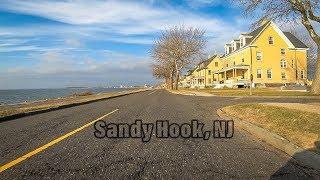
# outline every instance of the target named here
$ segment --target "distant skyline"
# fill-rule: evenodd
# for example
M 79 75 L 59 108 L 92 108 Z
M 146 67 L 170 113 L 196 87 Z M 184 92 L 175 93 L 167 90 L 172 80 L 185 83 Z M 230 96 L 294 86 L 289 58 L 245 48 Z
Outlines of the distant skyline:
M 0 6 L 0 89 L 45 88 L 56 88 L 70 86 L 103 86 L 152 84 L 156 82 L 150 71 L 150 65 L 152 61 L 150 57 L 150 51 L 153 42 L 161 31 L 176 25 L 183 25 L 187 27 L 197 27 L 206 30 L 206 35 L 209 41 L 207 51 L 209 55 L 217 52 L 223 52 L 223 44 L 238 36 L 240 32 L 249 31 L 251 21 L 243 17 L 241 8 L 221 0 L 177 0 L 173 1 L 165 0 L 122 1 L 83 0 L 65 1 L 35 0 L 31 1 L 17 0 L 2 0 Z

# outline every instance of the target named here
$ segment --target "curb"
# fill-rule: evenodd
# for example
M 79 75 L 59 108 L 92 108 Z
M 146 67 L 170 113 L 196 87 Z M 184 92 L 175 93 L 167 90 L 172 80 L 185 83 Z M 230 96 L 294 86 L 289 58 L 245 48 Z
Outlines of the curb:
M 149 89 L 147 89 L 143 90 L 137 91 L 125 93 L 103 98 L 99 99 L 89 100 L 90 101 L 79 102 L 68 104 L 63 105 L 46 109 L 33 111 L 29 112 L 21 113 L 10 115 L 8 116 L 0 117 L 0 123 L 11 120 L 27 116 L 29 116 L 42 113 L 58 110 L 81 105 L 87 104 L 104 100 L 128 95 L 142 92 L 149 91 Z
M 260 127 L 251 123 L 232 116 L 227 115 L 222 109 L 218 109 L 217 111 L 218 117 L 219 115 L 222 119 L 229 120 L 234 120 L 237 124 L 241 128 L 253 135 L 259 139 L 286 153 L 292 157 L 294 159 L 300 163 L 305 166 L 310 167 L 316 170 L 320 170 L 320 155 L 317 154 L 313 152 L 300 147 L 292 143 L 286 139 L 278 135 Z
M 240 98 L 238 97 L 245 98 L 272 98 L 276 99 L 285 98 L 290 98 L 295 99 L 293 98 L 300 99 L 320 99 L 320 96 L 255 96 L 257 95 L 251 96 L 223 96 L 215 95 L 218 97 L 233 97 Z
M 217 96 L 212 94 L 207 93 L 205 94 L 201 94 L 201 91 L 200 94 L 197 92 L 191 92 L 193 91 L 187 92 L 177 92 L 170 90 L 166 89 L 167 91 L 173 94 L 183 95 L 192 96 L 208 97 L 212 97 Z
M 194 96 L 211 97 L 216 97 L 233 98 L 262 98 L 279 99 L 284 98 L 301 99 L 320 99 L 320 96 L 259 96 L 255 95 L 249 96 L 240 96 L 236 95 L 232 96 L 224 96 L 213 94 L 207 93 L 207 95 L 199 95 L 197 91 L 183 92 L 175 92 L 167 89 L 165 89 L 171 93 L 175 94 L 184 95 Z

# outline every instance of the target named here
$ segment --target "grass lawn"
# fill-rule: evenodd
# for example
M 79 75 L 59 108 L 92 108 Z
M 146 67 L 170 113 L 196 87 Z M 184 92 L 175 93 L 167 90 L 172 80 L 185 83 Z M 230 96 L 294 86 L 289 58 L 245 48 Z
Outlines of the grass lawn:
M 191 89 L 185 88 L 180 90 L 189 91 L 195 91 L 204 92 L 216 95 L 223 96 L 250 96 L 250 90 L 246 88 L 236 89 L 213 89 L 209 88 L 196 90 L 197 89 Z M 314 95 L 309 92 L 305 92 L 289 91 L 282 91 L 275 89 L 269 89 L 265 88 L 263 89 L 252 89 L 252 95 L 255 96 L 312 96 Z
M 316 152 L 320 154 L 320 149 L 318 149 L 314 146 L 314 142 L 320 141 L 320 114 L 302 111 L 267 105 L 257 104 L 237 104 L 239 105 L 229 106 L 222 109 L 227 113 L 227 114 L 238 117 L 243 120 L 249 121 L 261 127 L 269 130 L 285 138 L 299 146 Z

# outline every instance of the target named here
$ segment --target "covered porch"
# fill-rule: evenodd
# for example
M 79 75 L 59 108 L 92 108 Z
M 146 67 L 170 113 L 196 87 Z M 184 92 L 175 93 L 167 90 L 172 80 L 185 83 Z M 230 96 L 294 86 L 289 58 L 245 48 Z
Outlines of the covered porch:
M 191 88 L 204 88 L 205 86 L 205 77 L 201 76 L 197 76 L 199 77 L 194 77 L 191 82 L 192 82 L 191 84 Z
M 245 87 L 249 84 L 250 80 L 249 65 L 235 65 L 230 67 L 229 67 L 216 71 L 213 72 L 213 77 L 214 81 L 213 86 L 217 88 L 221 87 L 225 87 L 225 86 L 230 88 L 235 87 Z

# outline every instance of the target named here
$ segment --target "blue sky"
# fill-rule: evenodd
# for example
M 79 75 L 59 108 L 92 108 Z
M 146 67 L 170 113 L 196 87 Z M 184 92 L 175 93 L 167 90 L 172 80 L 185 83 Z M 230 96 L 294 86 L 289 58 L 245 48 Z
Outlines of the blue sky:
M 87 86 L 136 85 L 157 82 L 153 78 L 150 71 L 150 64 L 152 60 L 149 53 L 153 42 L 160 32 L 175 25 L 194 26 L 205 30 L 208 41 L 207 53 L 222 52 L 223 44 L 238 36 L 240 32 L 248 31 L 250 24 L 241 14 L 241 8 L 221 0 L 151 0 L 129 1 L 71 0 L 56 1 L 44 0 L 2 0 L 0 6 L 0 89 L 33 88 L 55 88 L 69 86 Z

